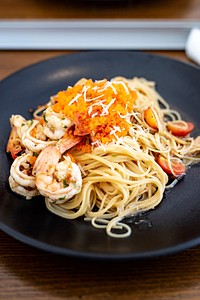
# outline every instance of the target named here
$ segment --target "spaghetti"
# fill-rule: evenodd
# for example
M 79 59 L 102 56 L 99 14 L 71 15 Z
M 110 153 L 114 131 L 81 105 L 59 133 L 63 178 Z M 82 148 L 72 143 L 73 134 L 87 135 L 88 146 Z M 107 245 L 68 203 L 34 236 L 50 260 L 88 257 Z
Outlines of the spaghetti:
M 28 199 L 39 194 L 44 196 L 47 208 L 52 212 L 64 218 L 75 219 L 82 216 L 96 228 L 104 228 L 109 236 L 121 238 L 131 235 L 131 226 L 126 223 L 126 218 L 134 216 L 139 213 L 153 209 L 161 202 L 165 189 L 173 186 L 178 179 L 186 173 L 187 167 L 200 161 L 200 137 L 192 138 L 190 134 L 194 127 L 193 123 L 182 120 L 180 114 L 176 111 L 171 109 L 168 104 L 155 89 L 155 83 L 142 78 L 129 79 L 122 77 L 116 77 L 109 81 L 105 79 L 95 81 L 83 79 L 52 97 L 49 103 L 35 111 L 33 120 L 26 120 L 20 115 L 11 116 L 12 131 L 8 142 L 7 149 L 14 159 L 9 179 L 10 186 L 13 191 L 24 196 Z M 170 179 L 174 179 L 170 185 Z

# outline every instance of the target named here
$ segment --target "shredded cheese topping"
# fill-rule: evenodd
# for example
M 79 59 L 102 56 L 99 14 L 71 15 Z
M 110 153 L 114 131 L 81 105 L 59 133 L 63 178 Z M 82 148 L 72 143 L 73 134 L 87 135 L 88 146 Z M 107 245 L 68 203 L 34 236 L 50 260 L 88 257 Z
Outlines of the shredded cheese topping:
M 75 125 L 75 134 L 80 135 L 90 134 L 91 138 L 95 141 L 105 144 L 117 139 L 118 138 L 127 135 L 131 125 L 129 121 L 130 115 L 133 111 L 133 107 L 137 96 L 136 92 L 130 89 L 126 83 L 121 81 L 116 81 L 100 80 L 94 81 L 90 80 L 85 80 L 84 85 L 80 83 L 63 91 L 61 91 L 55 96 L 54 101 L 53 110 L 58 113 L 62 112 L 65 116 L 73 121 Z

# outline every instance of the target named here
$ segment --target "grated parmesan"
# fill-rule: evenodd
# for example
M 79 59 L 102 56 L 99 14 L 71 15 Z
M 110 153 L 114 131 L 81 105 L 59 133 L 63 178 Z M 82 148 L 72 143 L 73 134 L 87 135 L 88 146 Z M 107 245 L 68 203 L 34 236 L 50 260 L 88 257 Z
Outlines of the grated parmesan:
M 92 140 L 90 144 L 91 145 L 99 146 L 110 142 L 128 134 L 131 125 L 130 118 L 133 113 L 133 108 L 137 97 L 137 93 L 131 89 L 129 87 L 127 83 L 122 81 L 109 81 L 105 79 L 96 81 L 89 79 L 84 81 L 84 85 L 78 84 L 58 93 L 54 99 L 54 103 L 52 106 L 53 110 L 58 113 L 61 112 L 68 118 L 72 120 L 75 125 L 75 135 L 83 135 L 83 133 L 91 136 Z

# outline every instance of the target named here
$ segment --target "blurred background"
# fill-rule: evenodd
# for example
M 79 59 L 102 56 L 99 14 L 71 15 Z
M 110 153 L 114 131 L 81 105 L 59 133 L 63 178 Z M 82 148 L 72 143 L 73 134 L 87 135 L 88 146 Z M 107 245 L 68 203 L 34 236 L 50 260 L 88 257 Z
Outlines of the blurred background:
M 0 0 L 0 78 L 1 78 L 18 69 L 31 63 L 60 54 L 83 50 L 98 49 L 100 43 L 101 49 L 105 46 L 116 49 L 121 48 L 156 51 L 160 50 L 162 54 L 174 57 L 185 61 L 188 59 L 184 52 L 178 53 L 175 51 L 172 53 L 166 50 L 184 50 L 184 44 L 189 33 L 194 24 L 200 24 L 200 7 L 199 0 L 90 0 Z M 125 32 L 133 43 L 129 45 L 122 44 L 121 39 L 113 45 L 109 46 L 111 39 L 117 36 L 124 37 Z M 130 22 L 126 27 L 125 31 L 118 35 L 117 25 L 119 29 L 121 25 L 125 21 Z M 6 58 L 11 62 L 2 73 L 2 63 Z M 18 51 L 19 60 L 15 60 L 16 53 L 9 50 L 29 50 L 24 56 L 24 52 Z M 103 39 L 105 34 L 105 40 L 98 42 L 96 32 Z M 143 35 L 139 36 L 139 41 L 136 28 L 140 28 Z M 112 28 L 111 30 L 103 25 L 106 20 Z M 75 28 L 76 36 L 69 31 L 69 27 Z M 60 31 L 55 29 L 57 25 L 62 27 L 64 34 Z M 38 25 L 37 22 L 53 22 L 55 23 Z M 84 23 L 85 29 L 81 28 L 82 24 L 73 24 L 80 21 Z M 90 22 L 98 22 L 95 30 Z M 58 25 L 59 22 L 68 22 L 63 25 Z M 29 29 L 27 29 L 27 22 L 33 22 L 29 24 Z M 35 50 L 49 50 L 44 53 L 44 51 L 32 51 Z M 155 35 L 157 44 L 152 39 Z M 162 30 L 160 21 L 164 22 Z M 48 29 L 49 38 L 45 34 Z M 86 45 L 82 45 L 84 37 Z M 149 22 L 153 29 L 149 29 Z M 62 39 L 59 45 L 58 38 Z M 94 36 L 88 36 L 88 32 Z M 159 38 L 163 39 L 159 44 Z M 149 47 L 149 39 L 152 45 Z M 112 22 L 119 22 L 113 25 Z M 173 26 L 172 22 L 177 22 Z M 143 43 L 141 48 L 140 42 Z
M 42 18 L 49 19 L 56 18 L 61 19 L 84 18 L 90 19 L 95 18 L 101 19 L 112 18 L 151 19 L 153 18 L 158 19 L 200 19 L 199 0 L 152 0 L 154 1 L 146 0 L 55 0 L 0 0 L 0 18 L 3 19 L 9 18 L 36 19 Z

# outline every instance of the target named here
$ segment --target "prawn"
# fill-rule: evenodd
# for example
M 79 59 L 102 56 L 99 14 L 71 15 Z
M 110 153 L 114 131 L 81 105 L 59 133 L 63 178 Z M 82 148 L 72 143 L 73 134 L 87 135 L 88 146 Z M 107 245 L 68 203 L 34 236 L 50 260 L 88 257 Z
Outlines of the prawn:
M 38 153 L 44 149 L 47 146 L 52 144 L 56 144 L 56 141 L 52 141 L 48 139 L 46 135 L 44 134 L 42 125 L 40 123 L 38 120 L 32 120 L 32 123 L 26 131 L 22 136 L 22 142 L 25 147 L 26 148 L 31 151 L 37 153 Z
M 13 162 L 11 166 L 9 179 L 9 183 L 12 191 L 23 196 L 27 199 L 30 199 L 35 196 L 39 195 L 35 182 L 35 178 L 32 174 L 32 168 L 36 158 L 31 151 L 28 153 L 24 153 L 20 156 L 16 158 Z
M 74 125 L 74 122 L 66 117 L 66 116 L 61 113 L 63 112 L 58 113 L 54 112 L 52 108 L 53 107 L 49 107 L 43 112 L 44 126 L 44 131 L 45 135 L 49 137 L 50 139 L 57 140 L 61 139 L 68 130 L 68 129 Z
M 42 126 L 38 120 L 27 120 L 20 115 L 12 115 L 11 119 L 10 117 L 10 122 L 12 127 L 11 131 L 7 145 L 6 150 L 7 153 L 10 152 L 13 159 L 16 159 L 19 155 L 23 153 L 26 147 L 29 151 L 31 151 L 37 153 L 44 149 L 47 145 L 54 144 L 57 142 L 55 141 L 50 141 L 48 137 L 44 134 Z
M 24 146 L 22 140 L 22 136 L 24 133 L 28 128 L 28 124 L 26 120 L 20 115 L 12 115 L 10 119 L 10 123 L 12 128 L 10 134 L 7 144 L 6 148 L 6 152 L 8 153 L 10 152 L 13 159 L 15 159 L 17 158 L 19 154 L 21 154 L 24 148 Z
M 70 156 L 66 155 L 63 155 L 64 152 L 78 143 L 82 140 L 80 137 L 70 137 L 62 140 L 56 145 L 50 145 L 44 148 L 40 153 L 34 165 L 33 172 L 34 177 L 35 176 L 36 180 L 35 180 L 38 191 L 39 190 L 40 194 L 47 198 L 48 201 L 53 202 L 57 204 L 61 204 L 65 202 L 72 197 L 80 192 L 82 185 L 82 179 L 81 172 L 77 164 L 72 161 Z

